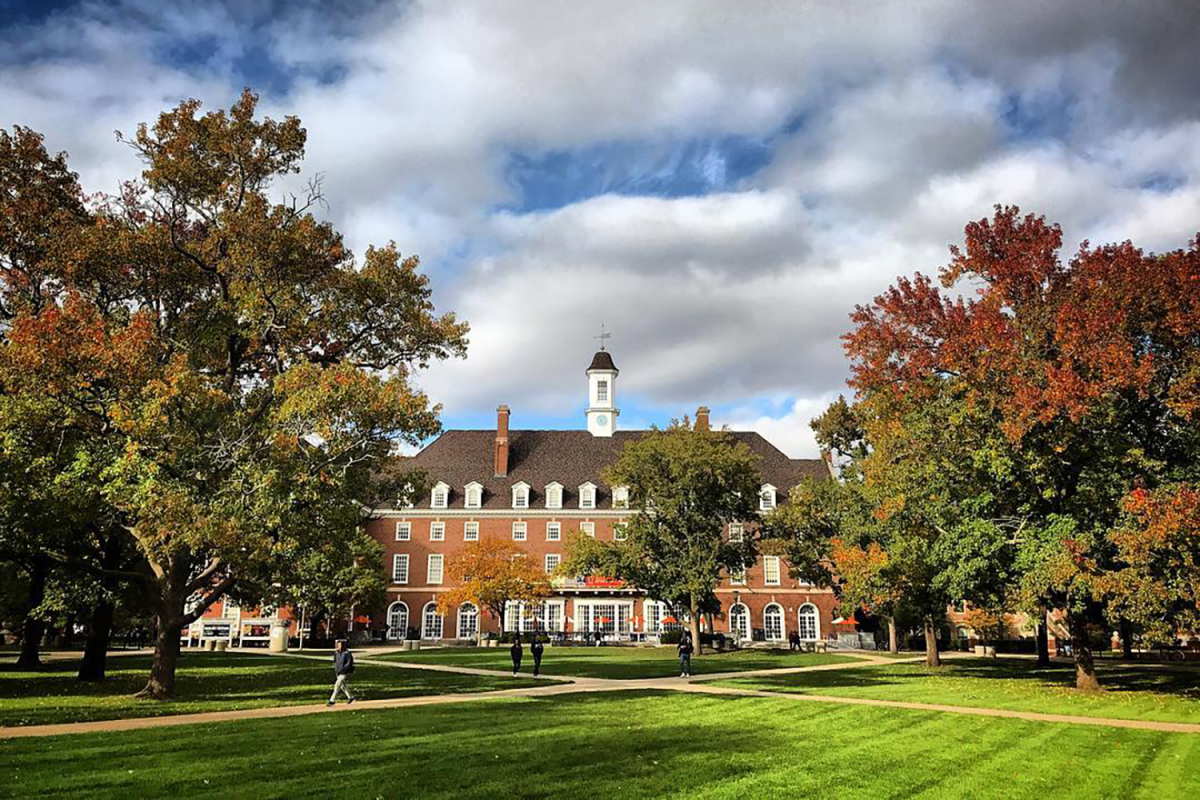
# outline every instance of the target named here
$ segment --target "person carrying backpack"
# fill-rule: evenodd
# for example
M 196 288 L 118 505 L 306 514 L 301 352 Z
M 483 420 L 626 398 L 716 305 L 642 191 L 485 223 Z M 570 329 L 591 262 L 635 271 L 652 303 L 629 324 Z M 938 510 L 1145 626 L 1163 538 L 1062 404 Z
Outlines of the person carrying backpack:
M 339 692 L 343 692 L 348 700 L 348 704 L 353 704 L 356 699 L 349 688 L 348 679 L 355 669 L 353 654 L 347 649 L 345 640 L 337 640 L 333 660 L 333 664 L 335 675 L 335 682 L 332 694 L 326 706 L 334 706 Z
M 540 666 L 545 647 L 536 634 L 530 646 L 530 652 L 534 660 L 533 671 L 533 676 L 537 677 L 540 672 Z
M 677 647 L 681 671 L 680 677 L 690 677 L 690 663 L 693 647 L 690 633 L 684 632 Z
M 517 676 L 523 657 L 523 647 L 519 633 L 515 638 L 513 644 L 510 649 L 510 653 L 513 666 L 513 675 Z

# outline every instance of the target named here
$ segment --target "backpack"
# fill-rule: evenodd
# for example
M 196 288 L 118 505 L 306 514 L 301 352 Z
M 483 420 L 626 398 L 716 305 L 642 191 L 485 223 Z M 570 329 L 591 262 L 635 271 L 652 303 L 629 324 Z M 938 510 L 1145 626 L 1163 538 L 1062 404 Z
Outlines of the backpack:
M 355 664 L 354 660 L 353 655 L 347 652 L 347 662 L 343 669 L 344 674 L 349 675 L 354 673 L 355 669 Z

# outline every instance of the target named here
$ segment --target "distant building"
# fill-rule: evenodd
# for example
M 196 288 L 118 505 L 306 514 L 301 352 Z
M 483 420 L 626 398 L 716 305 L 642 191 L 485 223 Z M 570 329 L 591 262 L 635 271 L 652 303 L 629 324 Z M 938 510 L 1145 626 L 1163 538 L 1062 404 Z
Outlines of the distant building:
M 618 430 L 617 381 L 619 372 L 610 353 L 601 347 L 586 370 L 588 395 L 585 430 L 509 430 L 510 408 L 500 405 L 495 430 L 451 430 L 441 435 L 411 459 L 410 465 L 426 471 L 431 489 L 408 508 L 384 508 L 368 524 L 368 531 L 384 546 L 389 600 L 383 614 L 373 616 L 372 625 L 390 639 L 403 639 L 410 627 L 426 640 L 468 640 L 480 629 L 599 634 L 621 638 L 651 637 L 684 624 L 683 610 L 669 608 L 634 587 L 596 578 L 554 579 L 554 595 L 538 608 L 510 607 L 502 621 L 485 619 L 469 604 L 439 615 L 436 597 L 450 588 L 446 571 L 448 559 L 468 542 L 501 537 L 516 542 L 550 574 L 562 562 L 567 532 L 579 530 L 605 541 L 620 537 L 622 523 L 631 513 L 625 488 L 606 485 L 600 474 L 617 459 L 623 447 L 646 432 Z M 792 630 L 811 643 L 832 635 L 837 603 L 831 591 L 789 577 L 788 565 L 779 557 L 764 556 L 743 575 L 724 575 L 717 593 L 722 607 L 713 627 L 740 640 L 787 641 Z M 786 501 L 789 490 L 805 478 L 830 478 L 827 463 L 818 459 L 790 459 L 755 431 L 730 433 L 757 454 L 763 479 L 759 506 L 763 513 Z M 730 526 L 727 535 L 737 537 L 754 519 Z M 696 412 L 696 425 L 708 427 L 708 408 Z

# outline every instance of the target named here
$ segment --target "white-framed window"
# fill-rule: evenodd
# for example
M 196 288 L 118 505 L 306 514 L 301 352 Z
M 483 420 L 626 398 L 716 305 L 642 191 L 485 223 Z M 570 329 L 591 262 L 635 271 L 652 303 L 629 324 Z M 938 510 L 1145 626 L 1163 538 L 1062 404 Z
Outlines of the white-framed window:
M 527 541 L 527 522 L 521 521 L 512 523 L 512 539 L 515 541 Z
M 546 522 L 546 541 L 561 541 L 561 523 L 556 521 Z
M 746 585 L 746 571 L 744 567 L 738 567 L 730 569 L 730 582 L 733 584 Z
M 435 509 L 444 509 L 448 507 L 449 490 L 449 486 L 443 482 L 439 482 L 434 487 L 432 491 L 431 503 L 431 507 Z
M 403 601 L 396 601 L 389 606 L 387 614 L 387 639 L 392 640 L 402 640 L 406 638 L 408 627 L 408 607 Z
M 813 604 L 803 604 L 798 611 L 798 630 L 801 640 L 806 641 L 818 641 L 820 634 L 819 611 Z
M 596 506 L 596 486 L 590 482 L 584 484 L 579 487 L 579 509 L 594 509 Z
M 766 586 L 779 586 L 781 582 L 781 571 L 780 558 L 777 556 L 764 556 L 764 581 Z
M 783 642 L 785 637 L 784 624 L 784 613 L 782 607 L 777 604 L 772 603 L 767 606 L 764 611 L 764 627 L 766 640 L 772 642 Z
M 547 574 L 551 574 L 557 569 L 561 562 L 561 554 L 545 554 L 545 571 Z
M 464 523 L 464 541 L 479 541 L 479 521 L 468 521 Z
M 512 487 L 512 508 L 517 509 L 525 509 L 529 507 L 529 485 L 523 482 L 519 482 Z
M 613 524 L 613 536 L 615 541 L 624 541 L 627 537 L 627 523 L 623 522 L 618 522 Z
M 598 403 L 604 403 L 608 402 L 608 398 L 609 390 L 608 381 L 604 379 L 600 379 L 597 383 L 597 393 L 596 398 Z
M 402 522 L 397 522 L 395 530 L 395 541 L 409 541 L 411 538 L 411 522 L 404 521 Z
M 409 554 L 393 554 L 392 584 L 408 584 L 409 560 Z
M 427 583 L 432 584 L 440 584 L 443 582 L 444 562 L 444 556 L 441 554 L 431 554 L 428 556 L 427 573 Z
M 760 510 L 769 511 L 775 508 L 776 504 L 776 487 L 766 483 L 762 488 L 760 492 Z
M 438 612 L 436 602 L 431 601 L 424 607 L 423 618 L 422 639 L 442 639 L 442 633 L 443 617 Z
M 580 531 L 585 534 L 595 539 L 595 522 L 580 522 Z
M 563 500 L 563 486 L 556 482 L 554 482 L 545 486 L 545 507 L 548 509 L 561 509 Z
M 625 509 L 629 508 L 629 491 L 627 486 L 617 486 L 612 489 L 612 507 L 615 509 Z
M 729 525 L 729 541 L 732 543 L 739 543 L 744 541 L 744 525 L 740 522 L 731 522 Z
M 739 640 L 750 640 L 750 618 L 748 608 L 743 604 L 739 603 L 731 606 L 729 612 L 729 631 L 730 635 Z
M 471 482 L 464 487 L 465 507 L 469 509 L 477 509 L 481 507 L 483 486 L 477 482 Z
M 461 640 L 472 639 L 475 637 L 478 625 L 478 610 L 472 603 L 465 603 L 458 608 L 457 638 Z
M 437 521 L 430 523 L 430 541 L 444 541 L 445 537 L 445 522 Z

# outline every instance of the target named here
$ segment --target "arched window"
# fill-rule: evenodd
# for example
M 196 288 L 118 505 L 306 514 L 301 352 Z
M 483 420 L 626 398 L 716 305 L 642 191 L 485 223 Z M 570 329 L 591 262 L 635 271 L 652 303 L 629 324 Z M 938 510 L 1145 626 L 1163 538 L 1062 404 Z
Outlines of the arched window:
M 391 640 L 402 640 L 406 638 L 408 627 L 408 608 L 406 604 L 397 600 L 389 606 L 387 616 L 388 623 L 387 638 Z
M 750 640 L 750 624 L 749 611 L 745 605 L 739 603 L 732 606 L 729 611 L 729 634 L 738 640 Z
M 764 615 L 764 619 L 765 637 L 767 641 L 781 642 L 785 639 L 784 622 L 784 615 L 782 607 L 777 604 L 772 603 L 765 608 Z
M 422 639 L 442 639 L 442 631 L 443 617 L 438 613 L 436 603 L 432 601 L 425 606 L 423 614 L 423 624 Z
M 801 640 L 806 641 L 814 641 L 818 640 L 820 636 L 819 613 L 817 608 L 811 604 L 806 604 L 801 606 L 798 612 L 798 630 Z
M 465 603 L 459 607 L 458 614 L 458 624 L 457 639 L 473 639 L 477 633 L 478 611 L 475 606 L 469 603 Z

